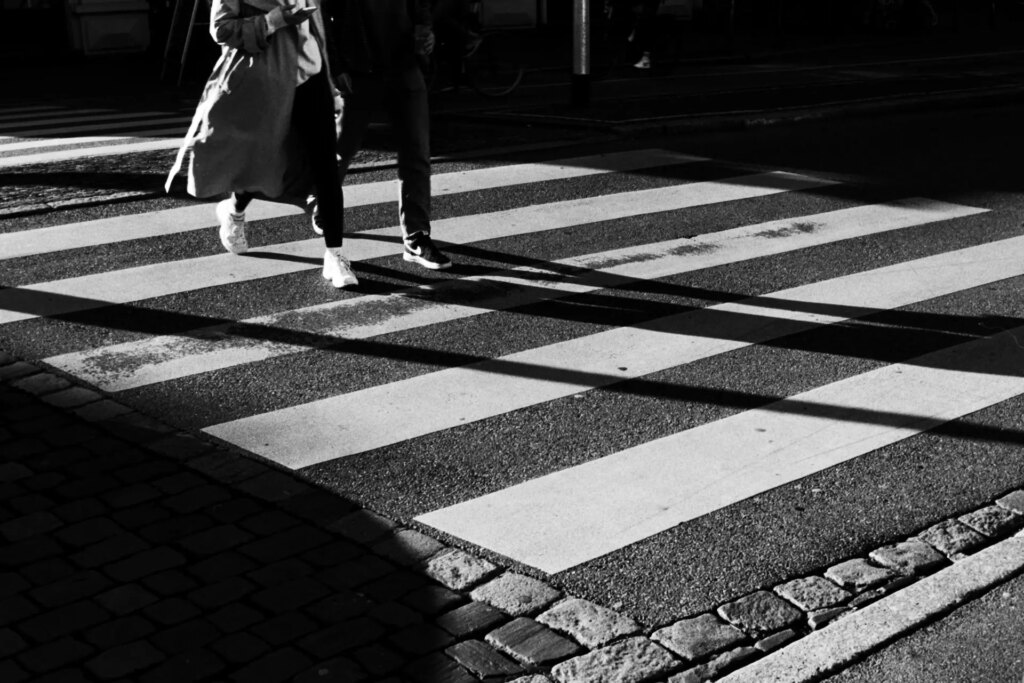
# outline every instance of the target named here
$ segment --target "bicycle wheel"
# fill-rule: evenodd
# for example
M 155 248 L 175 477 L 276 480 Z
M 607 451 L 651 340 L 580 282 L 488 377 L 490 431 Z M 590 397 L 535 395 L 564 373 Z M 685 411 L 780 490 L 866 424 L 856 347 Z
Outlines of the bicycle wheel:
M 510 49 L 499 49 L 493 36 L 487 36 L 471 56 L 465 58 L 467 80 L 474 89 L 482 95 L 490 97 L 500 97 L 511 93 L 520 83 L 524 74 L 523 65 L 507 55 L 513 54 Z

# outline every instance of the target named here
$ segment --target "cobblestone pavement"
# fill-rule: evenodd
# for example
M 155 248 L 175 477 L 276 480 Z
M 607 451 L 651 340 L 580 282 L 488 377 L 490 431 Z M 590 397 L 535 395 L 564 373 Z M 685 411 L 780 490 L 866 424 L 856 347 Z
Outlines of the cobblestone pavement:
M 495 566 L 491 562 L 394 523 L 266 463 L 165 426 L 90 389 L 0 352 L 0 535 L 6 545 L 0 560 L 0 679 L 3 683 L 93 681 L 251 681 L 260 683 L 322 681 L 409 681 L 414 683 L 500 681 L 579 683 L 597 681 L 686 683 L 713 680 L 1024 527 L 1024 491 L 1014 491 L 989 506 L 933 526 L 916 537 L 729 602 L 709 612 L 664 625 L 644 625 L 619 612 L 565 594 L 555 585 Z

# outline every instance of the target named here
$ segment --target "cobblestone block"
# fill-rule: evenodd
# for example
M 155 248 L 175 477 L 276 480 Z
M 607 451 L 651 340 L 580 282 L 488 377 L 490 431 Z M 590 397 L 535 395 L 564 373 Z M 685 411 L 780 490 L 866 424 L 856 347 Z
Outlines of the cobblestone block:
M 522 672 L 522 667 L 499 652 L 489 645 L 479 640 L 468 640 L 456 644 L 446 649 L 445 653 L 467 669 L 479 677 L 485 679 L 493 677 L 514 675 Z
M 254 571 L 261 566 L 250 558 L 235 551 L 227 551 L 190 563 L 189 570 L 193 575 L 206 582 L 213 582 Z
M 82 419 L 92 423 L 108 421 L 127 414 L 131 412 L 131 409 L 124 405 L 109 399 L 104 399 L 94 402 L 88 403 L 73 409 L 73 413 Z
M 269 647 L 264 641 L 247 633 L 233 633 L 215 642 L 211 647 L 217 654 L 230 664 L 247 663 L 252 662 L 260 657 L 268 651 Z
M 730 624 L 724 623 L 712 614 L 703 614 L 696 617 L 680 620 L 669 626 L 655 631 L 652 635 L 653 640 L 686 660 L 697 660 L 742 642 L 746 637 L 742 631 Z
M 180 598 L 168 598 L 143 609 L 145 616 L 163 625 L 167 626 L 184 622 L 199 616 L 200 611 L 195 605 Z
M 368 598 L 380 603 L 395 600 L 399 600 L 412 591 L 428 584 L 429 580 L 426 576 L 419 573 L 402 569 L 398 569 L 389 575 L 367 583 L 360 587 L 359 591 Z
M 17 633 L 9 628 L 0 628 L 0 660 L 7 658 L 23 650 L 27 647 L 26 641 Z
M 13 572 L 0 573 L 0 599 L 4 599 L 14 595 L 17 595 L 30 588 L 31 584 L 18 574 Z
M 222 551 L 250 541 L 254 537 L 235 525 L 222 525 L 184 538 L 179 541 L 180 545 L 190 553 L 201 555 L 208 555 Z
M 477 683 L 478 679 L 468 673 L 466 669 L 447 656 L 441 653 L 434 653 L 411 662 L 404 671 L 410 680 L 416 683 Z
M 1020 515 L 1024 515 L 1024 490 L 1016 490 L 998 499 L 995 504 Z
M 841 604 L 849 600 L 853 596 L 847 591 L 838 587 L 830 581 L 821 577 L 811 576 L 804 578 L 793 580 L 775 587 L 775 592 L 804 611 L 818 610 Z
M 291 612 L 267 619 L 251 629 L 252 633 L 273 646 L 278 647 L 298 639 L 318 629 L 319 625 L 311 619 L 299 612 Z
M 49 497 L 35 493 L 30 493 L 14 497 L 7 497 L 6 499 L 8 506 L 16 515 L 21 516 L 48 511 L 55 505 L 54 501 Z
M 403 603 L 425 615 L 435 615 L 453 609 L 463 602 L 463 597 L 459 594 L 442 586 L 426 585 L 411 592 L 402 598 Z
M 301 554 L 312 549 L 326 544 L 332 539 L 327 533 L 309 526 L 301 526 L 297 528 L 287 530 L 259 540 L 251 542 L 239 547 L 239 551 L 259 562 L 268 563 L 275 562 L 285 558 Z
M 0 600 L 0 626 L 4 626 L 16 623 L 33 616 L 38 613 L 39 609 L 36 605 L 21 595 L 13 595 L 13 596 Z
M 392 532 L 397 526 L 393 521 L 367 510 L 359 510 L 344 517 L 329 525 L 330 529 L 339 533 L 353 541 L 367 545 L 379 539 Z
M 457 638 L 472 636 L 491 629 L 505 621 L 506 617 L 504 613 L 486 603 L 474 601 L 453 610 L 438 618 L 436 624 Z
M 23 653 L 19 657 L 19 661 L 26 669 L 37 674 L 48 671 L 53 671 L 79 662 L 92 654 L 95 650 L 85 643 L 70 637 L 62 637 L 55 640 L 49 640 L 43 644 Z
M 842 587 L 853 592 L 857 593 L 881 584 L 893 577 L 895 573 L 890 569 L 873 565 L 861 558 L 857 558 L 840 563 L 826 570 L 825 577 Z
M 239 489 L 255 497 L 271 502 L 280 502 L 288 499 L 314 490 L 311 486 L 286 473 L 273 470 L 268 470 L 258 475 L 250 478 L 239 484 Z
M 158 478 L 151 482 L 154 487 L 166 494 L 171 495 L 176 495 L 201 486 L 208 484 L 208 481 L 204 478 L 191 472 L 185 471 L 178 471 L 176 467 L 175 473 Z
M 139 679 L 139 683 L 180 683 L 210 680 L 225 669 L 225 664 L 221 659 L 211 652 L 204 650 L 197 650 L 184 653 L 171 657 L 146 673 Z
M 277 509 L 265 509 L 260 512 L 250 516 L 240 522 L 240 526 L 248 531 L 261 536 L 269 536 L 299 525 L 300 520 L 292 515 Z
M 851 610 L 847 607 L 832 607 L 811 611 L 808 615 L 807 621 L 812 630 L 818 630 Z
M 26 566 L 21 570 L 23 575 L 29 577 L 36 584 L 41 587 L 70 579 L 81 570 L 62 558 L 53 557 Z
M 347 657 L 341 657 L 318 663 L 314 666 L 294 678 L 292 683 L 359 683 L 368 680 L 357 664 Z
M 202 618 L 197 618 L 163 630 L 150 639 L 165 654 L 172 655 L 198 650 L 222 637 L 221 631 L 211 622 Z
M 131 582 L 164 570 L 179 566 L 185 563 L 185 558 L 178 552 L 166 547 L 158 547 L 140 553 L 107 567 L 106 572 L 115 579 L 124 582 Z
M 309 578 L 301 578 L 264 589 L 250 598 L 255 604 L 272 613 L 279 614 L 298 608 L 318 600 L 329 594 L 329 590 L 322 584 Z
M 339 623 L 365 614 L 375 605 L 365 597 L 347 589 L 341 589 L 328 597 L 307 607 L 305 611 L 322 621 L 328 623 Z
M 407 663 L 408 657 L 382 643 L 374 643 L 355 650 L 351 655 L 362 667 L 379 680 L 383 676 L 394 672 L 402 667 Z
M 214 584 L 204 585 L 188 594 L 188 601 L 205 610 L 216 608 L 240 600 L 250 594 L 256 587 L 252 582 L 240 577 L 233 577 Z
M 787 602 L 767 591 L 758 591 L 719 607 L 718 612 L 721 617 L 743 629 L 761 633 L 770 633 L 799 623 L 803 619 L 803 614 Z
M 248 518 L 264 509 L 264 504 L 249 498 L 237 497 L 212 506 L 204 512 L 221 524 L 237 524 L 242 520 Z
M 144 551 L 150 548 L 149 544 L 134 534 L 130 533 L 122 533 L 115 536 L 111 536 L 85 548 L 81 551 L 72 555 L 71 559 L 80 566 L 88 568 L 94 568 L 109 564 Z
M 120 586 L 96 596 L 96 601 L 108 611 L 116 615 L 125 615 L 154 603 L 158 600 L 157 596 L 138 584 L 129 584 Z
M 57 472 L 45 472 L 33 476 L 21 482 L 22 486 L 27 490 L 38 493 L 44 493 L 55 488 L 65 482 L 67 478 L 64 474 Z
M 951 559 L 960 559 L 966 554 L 984 545 L 988 541 L 985 537 L 958 520 L 946 520 L 920 533 L 917 538 L 937 549 Z
M 13 482 L 33 476 L 33 471 L 21 463 L 15 462 L 0 463 L 0 482 Z
M 120 482 L 110 475 L 101 474 L 72 480 L 55 489 L 57 494 L 68 498 L 81 498 L 99 496 L 120 486 Z
M 18 378 L 25 377 L 39 372 L 38 368 L 29 363 L 21 361 L 11 363 L 0 366 L 0 382 L 9 382 Z
M 360 587 L 381 579 L 395 572 L 396 568 L 391 563 L 373 555 L 366 555 L 350 561 L 344 562 L 333 568 L 317 574 L 318 579 L 335 589 Z
M 298 641 L 298 645 L 306 652 L 319 659 L 327 659 L 374 641 L 386 634 L 385 629 L 375 621 L 364 617 L 359 617 L 313 633 Z
M 114 511 L 110 517 L 118 524 L 130 530 L 140 530 L 154 525 L 159 522 L 169 520 L 172 516 L 171 512 L 161 506 L 155 501 L 131 508 Z M 142 535 L 152 541 L 156 541 L 148 531 L 143 531 Z M 167 523 L 177 526 L 181 524 L 181 517 Z
M 411 625 L 401 629 L 388 638 L 397 648 L 412 656 L 420 656 L 432 652 L 438 651 L 452 644 L 454 637 L 442 629 L 432 624 L 423 622 Z
M 59 391 L 70 387 L 71 383 L 67 380 L 59 376 L 45 372 L 41 372 L 36 374 L 12 381 L 11 386 L 36 396 L 41 396 Z
M 910 576 L 916 576 L 942 566 L 947 561 L 939 552 L 919 539 L 911 539 L 894 545 L 880 548 L 869 553 L 870 559 L 903 575 Z
M 178 514 L 185 514 L 199 511 L 229 499 L 231 495 L 229 491 L 221 485 L 213 484 L 204 484 L 163 500 L 165 506 Z
M 137 616 L 130 616 L 103 623 L 86 631 L 84 636 L 87 641 L 102 651 L 139 640 L 150 635 L 155 629 L 152 623 Z
M 143 583 L 146 587 L 162 597 L 177 595 L 191 590 L 195 588 L 197 584 L 192 578 L 177 570 L 171 569 L 144 578 Z
M 27 620 L 19 626 L 19 630 L 37 642 L 49 641 L 91 627 L 108 620 L 110 616 L 107 612 L 91 601 L 81 601 L 76 603 L 51 610 Z
M 708 662 L 697 666 L 693 670 L 700 680 L 704 681 L 718 678 L 726 673 L 739 667 L 761 656 L 761 651 L 753 647 L 743 646 L 718 655 Z
M 188 467 L 207 475 L 219 482 L 227 484 L 236 484 L 268 471 L 269 467 L 263 463 L 235 454 L 219 450 L 190 458 L 186 463 Z
M 82 500 L 73 500 L 50 509 L 50 511 L 62 519 L 67 524 L 74 524 L 95 518 L 105 513 L 107 509 L 103 503 L 96 499 L 86 499 Z
M 530 666 L 548 665 L 577 654 L 581 648 L 575 643 L 559 635 L 549 628 L 528 617 L 520 617 L 488 634 L 484 640 L 491 645 Z
M 187 435 L 175 434 L 148 443 L 146 447 L 150 450 L 180 461 L 185 461 L 213 450 L 213 445 L 201 439 Z M 159 429 L 154 424 L 154 428 Z
M 54 607 L 58 605 L 63 605 L 96 595 L 110 586 L 112 582 L 99 572 L 90 570 L 76 573 L 64 580 L 40 587 L 31 592 L 32 598 L 45 607 Z
M 446 547 L 436 540 L 415 530 L 409 529 L 401 529 L 391 535 L 384 538 L 373 545 L 373 551 L 400 565 L 413 567 L 420 565 Z
M 52 429 L 40 437 L 49 444 L 56 447 L 71 446 L 87 442 L 101 434 L 94 427 L 84 424 L 72 424 L 62 426 L 58 429 Z
M 52 406 L 58 408 L 76 408 L 102 399 L 102 395 L 92 390 L 81 387 L 70 387 L 42 397 L 43 401 Z
M 404 627 L 422 621 L 421 615 L 417 612 L 399 602 L 393 601 L 376 605 L 366 612 L 367 616 L 383 624 L 388 627 Z
M 10 542 L 16 542 L 52 531 L 59 528 L 64 524 L 62 520 L 50 512 L 35 512 L 0 524 L 0 534 Z
M 37 536 L 14 544 L 8 545 L 0 556 L 0 566 L 13 567 L 23 566 L 35 561 L 51 557 L 63 555 L 61 546 L 48 537 L 42 536 Z
M 499 570 L 494 564 L 460 549 L 450 548 L 430 558 L 427 564 L 427 574 L 448 588 L 461 591 L 469 589 L 494 575 Z
M 313 570 L 308 564 L 296 558 L 289 558 L 254 570 L 248 573 L 247 577 L 265 587 L 273 586 L 309 576 Z
M 209 620 L 217 626 L 224 634 L 230 634 L 247 628 L 264 620 L 262 613 L 246 605 L 240 604 L 228 604 L 209 616 Z
M 537 617 L 538 622 L 570 635 L 578 642 L 591 649 L 602 646 L 620 637 L 638 634 L 642 628 L 635 620 L 612 610 L 582 599 L 571 597 L 556 604 Z
M 764 653 L 768 653 L 780 648 L 795 639 L 798 634 L 792 629 L 784 629 L 784 630 L 765 637 L 757 641 L 754 645 L 755 648 Z
M 161 496 L 161 492 L 151 485 L 145 482 L 137 482 L 112 491 L 104 495 L 103 499 L 106 504 L 115 509 L 135 506 L 157 498 Z
M 96 676 L 102 679 L 114 679 L 128 676 L 157 664 L 165 658 L 163 654 L 152 645 L 144 641 L 137 641 L 107 651 L 86 663 L 86 667 Z
M 471 597 L 475 600 L 486 602 L 513 616 L 524 616 L 541 610 L 550 605 L 562 595 L 559 591 L 536 579 L 512 572 L 508 572 L 478 587 L 471 592 Z
M 634 636 L 605 647 L 560 663 L 551 670 L 552 677 L 560 683 L 638 683 L 657 679 L 668 675 L 679 667 L 679 662 L 668 651 L 645 638 L 640 636 Z
M 1011 534 L 1024 526 L 1024 515 L 1017 514 L 1002 506 L 992 505 L 961 516 L 959 520 L 968 526 L 985 535 L 993 538 Z

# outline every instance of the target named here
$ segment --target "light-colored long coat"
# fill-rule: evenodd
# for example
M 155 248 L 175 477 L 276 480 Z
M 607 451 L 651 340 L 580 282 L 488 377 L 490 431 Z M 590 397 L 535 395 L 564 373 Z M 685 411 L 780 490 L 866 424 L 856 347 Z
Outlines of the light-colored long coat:
M 298 35 L 294 27 L 285 27 L 268 36 L 265 14 L 282 3 L 278 0 L 212 0 L 210 32 L 214 40 L 222 46 L 222 53 L 207 83 L 190 127 L 165 185 L 167 191 L 188 157 L 187 192 L 195 197 L 206 198 L 239 191 L 269 199 L 302 205 L 312 186 L 312 178 L 306 157 L 300 150 L 291 123 L 292 106 L 297 85 Z M 324 48 L 326 31 L 318 11 L 308 21 L 310 30 L 320 46 L 323 68 L 328 71 L 328 58 Z

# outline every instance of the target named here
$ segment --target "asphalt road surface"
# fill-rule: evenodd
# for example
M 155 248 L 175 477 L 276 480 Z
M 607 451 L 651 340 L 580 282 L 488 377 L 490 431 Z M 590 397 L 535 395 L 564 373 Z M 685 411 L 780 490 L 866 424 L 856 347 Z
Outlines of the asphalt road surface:
M 250 255 L 226 255 L 218 242 L 212 205 L 171 197 L 0 220 L 0 333 L 12 354 L 52 364 L 142 410 L 299 470 L 312 480 L 378 511 L 657 626 L 906 538 L 943 519 L 977 508 L 1024 484 L 1024 320 L 1024 188 L 1019 107 L 1001 107 L 557 148 L 437 163 L 434 170 L 434 237 L 456 262 L 450 272 L 430 273 L 401 260 L 391 169 L 358 173 L 347 190 L 346 248 L 362 284 L 337 292 L 318 275 L 322 249 L 303 213 L 279 205 L 255 204 L 249 213 Z

